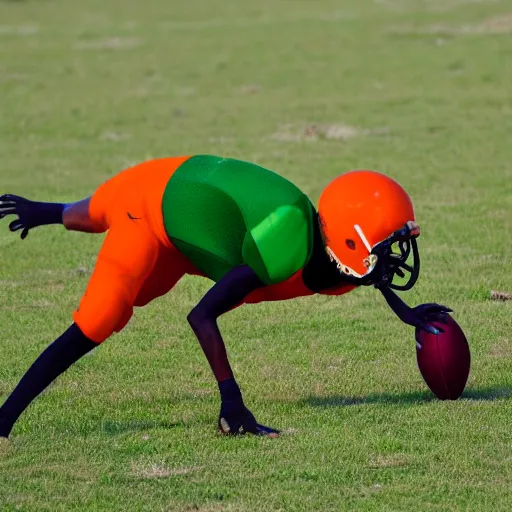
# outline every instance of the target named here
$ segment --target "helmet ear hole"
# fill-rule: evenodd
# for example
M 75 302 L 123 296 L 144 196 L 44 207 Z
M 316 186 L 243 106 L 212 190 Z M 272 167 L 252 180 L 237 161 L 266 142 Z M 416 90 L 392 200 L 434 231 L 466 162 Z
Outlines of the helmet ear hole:
M 354 240 L 350 239 L 346 239 L 346 242 L 345 240 L 347 247 L 351 250 L 355 250 L 356 248 L 356 244 Z

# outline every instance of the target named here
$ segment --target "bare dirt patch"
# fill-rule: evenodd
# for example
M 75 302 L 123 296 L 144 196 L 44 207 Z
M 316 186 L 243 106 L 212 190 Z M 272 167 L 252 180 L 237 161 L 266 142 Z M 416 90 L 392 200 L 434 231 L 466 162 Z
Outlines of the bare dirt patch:
M 509 292 L 492 290 L 490 293 L 490 299 L 496 301 L 507 301 L 512 300 L 512 293 Z

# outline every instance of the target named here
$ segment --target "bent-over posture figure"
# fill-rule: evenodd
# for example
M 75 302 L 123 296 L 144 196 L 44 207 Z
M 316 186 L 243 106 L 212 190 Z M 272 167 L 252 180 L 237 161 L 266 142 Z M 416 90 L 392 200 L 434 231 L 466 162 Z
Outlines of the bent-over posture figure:
M 400 185 L 385 175 L 371 171 L 354 171 L 338 176 L 322 192 L 317 210 L 305 194 L 290 182 L 271 171 L 248 162 L 206 155 L 171 157 L 145 162 L 123 171 L 101 185 L 91 197 L 69 204 L 34 202 L 9 193 L 0 197 L 0 218 L 15 215 L 9 227 L 24 239 L 33 227 L 62 223 L 66 229 L 90 233 L 107 233 L 85 293 L 73 315 L 73 324 L 38 357 L 0 409 L 0 436 L 8 437 L 14 424 L 25 409 L 54 379 L 85 354 L 123 328 L 131 318 L 134 307 L 140 307 L 165 294 L 186 274 L 203 275 L 215 283 L 188 315 L 188 319 L 217 380 L 221 398 L 218 428 L 225 434 L 253 433 L 258 435 L 277 436 L 277 431 L 259 424 L 245 405 L 229 363 L 224 343 L 217 325 L 218 317 L 241 304 L 290 299 L 314 294 L 341 295 L 363 285 L 377 288 L 400 319 L 410 325 L 431 331 L 429 321 L 450 310 L 437 304 L 424 304 L 411 309 L 392 291 L 411 289 L 419 275 L 419 258 L 416 240 L 419 232 L 410 198 Z

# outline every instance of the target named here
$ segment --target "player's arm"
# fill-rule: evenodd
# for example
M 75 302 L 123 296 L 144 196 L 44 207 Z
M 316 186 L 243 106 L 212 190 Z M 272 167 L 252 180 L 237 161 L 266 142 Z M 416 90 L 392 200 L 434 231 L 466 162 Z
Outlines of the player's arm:
M 276 436 L 278 431 L 258 424 L 251 412 L 245 407 L 240 390 L 236 382 L 231 369 L 223 340 L 217 324 L 217 318 L 239 304 L 249 293 L 265 285 L 249 266 L 244 265 L 235 268 L 230 271 L 209 290 L 188 316 L 188 320 L 197 338 L 217 380 L 221 397 L 221 409 L 219 419 L 219 428 L 222 433 L 233 434 L 248 432 L 259 435 Z
M 437 321 L 443 322 L 442 315 L 446 313 L 452 312 L 452 310 L 442 305 L 431 303 L 423 304 L 412 308 L 405 303 L 392 289 L 387 286 L 382 286 L 378 288 L 384 297 L 387 303 L 400 320 L 407 324 L 421 329 L 436 335 L 439 334 L 438 330 L 429 324 L 430 322 Z
M 11 394 L 0 409 L 0 437 L 8 437 L 17 419 L 30 404 L 48 385 L 80 358 L 98 345 L 84 335 L 76 324 L 72 324 L 59 338 L 46 348 L 27 371 Z
M 90 198 L 88 198 L 68 204 L 60 203 L 52 203 L 32 201 L 19 196 L 8 194 L 0 195 L 0 219 L 10 215 L 18 216 L 9 225 L 10 231 L 15 232 L 21 230 L 21 239 L 25 239 L 28 234 L 29 230 L 35 227 L 54 224 L 62 224 L 69 230 L 93 233 L 99 230 L 91 218 L 89 211 Z

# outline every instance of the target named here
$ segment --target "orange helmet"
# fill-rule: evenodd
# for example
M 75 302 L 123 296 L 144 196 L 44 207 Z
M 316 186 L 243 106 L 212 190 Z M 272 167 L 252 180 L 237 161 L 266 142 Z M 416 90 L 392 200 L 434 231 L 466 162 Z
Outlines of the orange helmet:
M 419 259 L 415 239 L 419 234 L 419 228 L 416 223 L 411 199 L 402 187 L 395 181 L 386 175 L 371 170 L 355 170 L 339 176 L 329 183 L 320 196 L 318 211 L 327 253 L 344 274 L 358 278 L 367 278 L 377 267 L 381 267 L 379 280 L 392 281 L 394 273 L 404 278 L 404 272 L 399 267 L 415 274 L 414 283 L 419 271 Z M 411 250 L 411 239 L 415 258 L 418 262 L 413 270 L 406 262 Z M 396 289 L 409 289 L 413 284 L 405 288 L 400 287 Z M 395 251 L 398 244 L 399 254 Z

